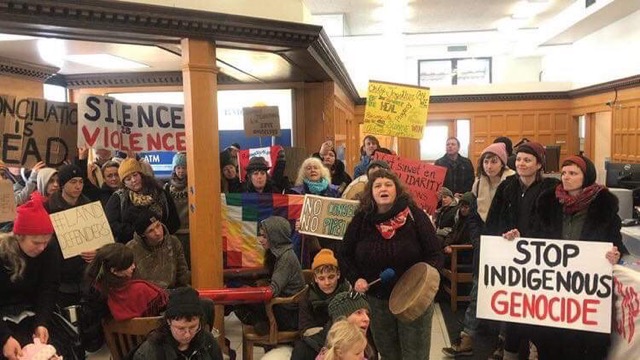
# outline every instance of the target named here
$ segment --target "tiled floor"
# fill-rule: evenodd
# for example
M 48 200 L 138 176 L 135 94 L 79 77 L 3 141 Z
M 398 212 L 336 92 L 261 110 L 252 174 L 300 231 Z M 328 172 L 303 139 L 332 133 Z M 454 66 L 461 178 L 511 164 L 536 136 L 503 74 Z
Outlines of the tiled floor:
M 450 345 L 450 341 L 439 305 L 435 304 L 436 306 L 434 314 L 432 326 L 430 359 L 444 359 L 441 349 Z M 225 318 L 225 323 L 226 337 L 230 339 L 232 347 L 237 352 L 237 360 L 241 360 L 242 348 L 242 342 L 241 325 L 238 319 L 233 314 Z M 87 358 L 90 360 L 107 360 L 110 358 L 108 349 L 104 346 L 99 352 L 92 354 Z M 259 347 L 254 347 L 254 359 L 260 359 L 264 354 L 263 349 Z

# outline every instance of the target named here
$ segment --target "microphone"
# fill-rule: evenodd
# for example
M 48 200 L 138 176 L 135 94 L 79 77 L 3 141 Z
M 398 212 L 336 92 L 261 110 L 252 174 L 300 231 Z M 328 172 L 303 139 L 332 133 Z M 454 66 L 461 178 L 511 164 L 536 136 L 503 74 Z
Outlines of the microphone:
M 380 273 L 379 278 L 369 283 L 368 284 L 369 287 L 379 282 L 381 282 L 384 284 L 388 283 L 395 278 L 395 271 L 391 268 L 387 268 Z

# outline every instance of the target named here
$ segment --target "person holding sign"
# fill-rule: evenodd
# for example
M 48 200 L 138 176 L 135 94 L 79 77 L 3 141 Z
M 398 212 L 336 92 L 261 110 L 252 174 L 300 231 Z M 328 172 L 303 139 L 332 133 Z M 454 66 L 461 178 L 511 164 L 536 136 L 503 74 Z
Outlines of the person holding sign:
M 516 175 L 506 178 L 498 187 L 487 216 L 485 234 L 490 235 L 502 236 L 508 239 L 513 239 L 519 236 L 535 236 L 535 206 L 541 193 L 550 189 L 555 189 L 559 181 L 553 178 L 542 178 L 546 154 L 543 146 L 536 142 L 527 142 L 518 147 L 516 151 Z M 528 341 L 526 326 L 514 323 L 507 323 L 504 342 L 504 358 L 514 358 L 517 354 L 521 341 Z M 497 352 L 503 352 L 499 348 Z
M 540 196 L 537 209 L 537 217 L 539 221 L 536 228 L 536 237 L 555 239 L 613 242 L 614 247 L 604 255 L 614 265 L 621 259 L 621 252 L 626 252 L 621 237 L 621 220 L 618 215 L 618 200 L 607 188 L 596 183 L 596 169 L 592 162 L 586 157 L 579 155 L 568 156 L 562 164 L 561 173 L 562 183 L 553 188 L 545 190 Z M 540 359 L 606 359 L 610 342 L 610 334 L 554 328 L 539 328 L 533 333 Z
M 371 309 L 371 326 L 375 344 L 383 359 L 429 359 L 431 324 L 433 313 L 433 305 L 429 306 L 425 313 L 409 323 L 399 321 L 389 310 L 389 299 L 393 288 L 400 277 L 413 265 L 420 262 L 425 262 L 440 270 L 443 264 L 443 256 L 440 242 L 436 236 L 434 227 L 425 213 L 417 206 L 396 175 L 389 171 L 381 169 L 372 173 L 359 209 L 349 225 L 345 234 L 339 258 L 340 269 L 347 279 L 353 284 L 356 291 L 362 293 L 369 292 L 368 298 Z M 379 277 L 381 272 L 388 268 L 395 270 L 396 280 L 368 285 Z
M 147 208 L 157 214 L 161 222 L 165 224 L 170 234 L 174 234 L 180 228 L 180 220 L 174 203 L 171 197 L 152 177 L 145 175 L 139 161 L 134 158 L 127 158 L 119 166 L 118 173 L 124 186 L 113 194 L 106 205 L 105 212 L 115 238 L 117 242 L 126 243 L 133 239 L 135 230 L 133 224 L 127 220 L 126 215 L 128 210 L 133 207 Z
M 363 140 L 363 144 L 360 151 L 361 153 L 361 157 L 360 162 L 356 165 L 354 169 L 354 173 L 353 177 L 357 178 L 360 176 L 365 174 L 370 161 L 373 160 L 373 155 L 374 151 L 380 147 L 379 140 L 375 136 L 371 135 L 367 135 Z
M 56 301 L 59 278 L 60 260 L 55 248 L 49 246 L 54 229 L 50 219 L 40 199 L 33 199 L 18 208 L 12 233 L 0 235 L 0 295 L 0 343 L 3 357 L 16 360 L 23 347 L 32 342 L 34 336 L 45 344 L 50 342 L 50 321 L 53 315 Z

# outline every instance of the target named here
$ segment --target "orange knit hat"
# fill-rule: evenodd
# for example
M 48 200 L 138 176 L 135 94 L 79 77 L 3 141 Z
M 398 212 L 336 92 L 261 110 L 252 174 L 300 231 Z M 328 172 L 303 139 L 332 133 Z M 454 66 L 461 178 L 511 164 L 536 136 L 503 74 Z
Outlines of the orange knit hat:
M 337 268 L 338 264 L 337 260 L 334 255 L 333 251 L 329 249 L 321 249 L 316 255 L 312 263 L 312 271 L 319 267 L 325 265 L 331 265 Z

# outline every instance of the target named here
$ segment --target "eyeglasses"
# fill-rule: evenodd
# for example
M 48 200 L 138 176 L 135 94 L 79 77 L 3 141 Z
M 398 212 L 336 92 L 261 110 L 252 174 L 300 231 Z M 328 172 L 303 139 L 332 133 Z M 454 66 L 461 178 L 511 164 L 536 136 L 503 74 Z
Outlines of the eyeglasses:
M 199 324 L 194 326 L 188 327 L 177 327 L 172 324 L 169 326 L 176 332 L 183 335 L 188 333 L 190 334 L 194 334 L 198 333 L 201 329 L 201 325 Z

